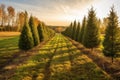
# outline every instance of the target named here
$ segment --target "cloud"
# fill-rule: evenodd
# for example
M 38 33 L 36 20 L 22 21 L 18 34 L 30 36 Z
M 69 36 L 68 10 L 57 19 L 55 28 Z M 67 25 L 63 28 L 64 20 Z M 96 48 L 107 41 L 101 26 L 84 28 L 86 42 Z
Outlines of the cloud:
M 23 11 L 26 10 L 31 14 L 32 14 L 36 16 L 40 19 L 44 20 L 44 21 L 49 23 L 50 22 L 59 21 L 57 22 L 65 21 L 69 21 L 77 19 L 75 18 L 79 19 L 81 14 L 80 12 L 84 7 L 94 1 L 92 0 L 33 0 L 35 1 L 31 0 L 24 0 L 20 1 L 22 0 L 16 0 L 18 1 L 14 0 L 10 1 L 6 0 L 9 5 L 12 5 L 18 9 L 18 11 L 21 10 Z
M 118 0 L 0 0 L 1 3 L 5 3 L 5 4 L 13 6 L 18 11 L 22 11 L 26 10 L 31 14 L 36 16 L 41 20 L 42 20 L 48 23 L 49 24 L 54 24 L 55 21 L 56 24 L 60 22 L 60 24 L 64 22 L 68 24 L 72 21 L 76 19 L 81 21 L 85 14 L 86 16 L 88 12 L 88 9 L 92 6 L 94 6 L 96 10 L 97 16 L 99 17 L 103 17 L 107 16 L 108 12 L 109 14 L 110 7 L 113 3 L 114 5 L 115 3 L 116 11 L 118 11 L 120 17 L 120 1 Z

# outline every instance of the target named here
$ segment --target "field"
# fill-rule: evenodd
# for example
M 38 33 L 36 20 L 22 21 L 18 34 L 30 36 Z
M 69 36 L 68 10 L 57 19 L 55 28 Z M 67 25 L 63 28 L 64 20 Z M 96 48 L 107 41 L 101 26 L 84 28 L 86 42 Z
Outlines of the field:
M 26 0 L 0 0 L 0 58 L 0 80 L 120 80 L 120 11 L 119 7 L 120 1 L 114 0 L 109 1 L 107 0 L 68 0 L 70 1 L 64 0 L 29 0 L 29 2 Z M 102 9 L 102 14 L 101 12 Z
M 51 40 L 41 47 L 38 46 L 36 49 L 39 49 L 35 52 L 35 51 L 30 54 L 34 53 L 36 54 L 32 55 L 26 60 L 23 61 L 25 62 L 20 63 L 14 68 L 13 69 L 15 70 L 9 70 L 12 68 L 8 68 L 12 65 L 12 66 L 17 63 L 15 63 L 8 65 L 6 65 L 2 68 L 5 69 L 7 68 L 6 72 L 1 74 L 0 79 L 18 80 L 110 80 L 111 78 L 108 74 L 99 67 L 89 58 L 80 51 L 66 38 L 62 35 L 60 34 L 56 34 L 56 36 L 51 39 Z M 11 38 L 0 40 L 1 41 L 0 46 L 1 47 L 0 49 L 2 53 L 0 53 L 0 59 L 4 61 L 0 61 L 2 63 L 3 63 L 7 62 L 8 58 L 12 56 L 14 54 L 18 52 L 19 52 L 17 45 L 18 43 L 18 37 L 15 37 Z M 15 62 L 18 62 L 20 58 L 16 59 L 16 58 L 11 61 Z M 21 53 L 23 57 L 24 54 L 28 54 L 30 52 L 28 52 Z M 5 61 L 1 58 L 4 58 L 7 57 Z
M 5 64 L 7 64 L 7 61 L 12 58 L 13 58 L 13 55 L 20 50 L 18 50 L 18 42 L 19 36 L 17 36 L 21 33 L 15 32 L 0 32 L 0 65 L 1 63 L 0 67 L 4 65 Z
M 20 32 L 0 32 L 0 40 L 11 38 L 15 36 L 21 35 L 20 34 Z

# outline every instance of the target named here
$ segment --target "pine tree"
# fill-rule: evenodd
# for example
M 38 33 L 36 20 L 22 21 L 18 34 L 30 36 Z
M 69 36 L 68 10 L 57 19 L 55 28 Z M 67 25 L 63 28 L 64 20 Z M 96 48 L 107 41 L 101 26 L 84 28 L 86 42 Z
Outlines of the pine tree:
M 72 36 L 72 22 L 69 27 L 66 29 L 67 33 L 67 36 L 71 38 Z
M 87 22 L 86 21 L 86 17 L 84 17 L 82 23 L 82 27 L 80 33 L 79 42 L 83 44 L 84 44 L 84 39 L 83 41 L 84 37 L 84 34 Z
M 34 42 L 34 46 L 37 46 L 39 43 L 39 38 L 38 34 L 37 27 L 35 27 L 34 22 L 34 20 L 32 16 L 31 16 L 29 20 L 29 24 L 32 34 Z
M 49 37 L 47 32 L 47 28 L 44 23 L 42 23 L 42 27 L 44 39 L 44 41 L 46 41 L 50 38 L 47 37 Z
M 97 26 L 97 21 L 96 23 L 97 20 L 95 12 L 93 9 L 93 7 L 92 7 L 89 12 L 88 15 L 87 25 L 86 25 L 84 39 L 84 46 L 88 48 L 91 48 L 92 51 L 94 47 L 98 47 L 100 43 L 99 29 L 99 26 Z
M 33 40 L 32 34 L 29 27 L 27 17 L 28 19 L 27 15 L 27 12 L 25 12 L 26 16 L 25 14 L 25 20 L 23 28 L 21 32 L 21 34 L 19 40 L 19 42 L 18 46 L 19 44 L 19 49 L 27 51 L 25 50 L 27 50 L 31 49 L 33 46 L 34 45 Z
M 73 27 L 72 23 L 65 29 L 66 30 L 61 33 L 64 34 L 64 35 L 69 37 L 72 38 L 73 34 L 72 36 L 73 31 L 72 33 L 73 29 L 72 25 Z
M 72 39 L 74 39 L 75 41 L 76 37 L 76 29 L 77 23 L 76 25 L 76 21 L 75 19 L 73 26 L 72 35 Z
M 78 24 L 76 32 L 76 41 L 79 41 L 80 29 L 80 22 L 78 22 Z
M 120 52 L 120 28 L 118 26 L 119 21 L 118 23 L 118 17 L 115 11 L 114 12 L 114 7 L 112 7 L 108 18 L 108 26 L 106 27 L 105 34 L 105 38 L 103 42 L 103 46 L 104 46 L 103 52 L 105 56 L 108 56 L 112 58 L 112 63 L 113 61 L 113 60 L 116 55 L 116 54 Z
M 72 33 L 73 29 L 72 31 L 73 27 L 72 21 L 71 23 L 68 30 L 69 37 L 72 38 Z
M 44 39 L 42 27 L 42 24 L 39 23 L 37 28 L 39 36 L 40 41 L 41 43 Z

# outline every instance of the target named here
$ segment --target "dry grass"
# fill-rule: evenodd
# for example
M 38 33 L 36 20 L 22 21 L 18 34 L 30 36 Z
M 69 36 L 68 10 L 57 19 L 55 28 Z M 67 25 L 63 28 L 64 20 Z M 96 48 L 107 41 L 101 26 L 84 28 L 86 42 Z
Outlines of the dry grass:
M 20 35 L 20 32 L 0 32 L 0 37 L 11 37 Z
M 94 52 L 91 52 L 91 50 L 86 48 L 82 45 L 81 44 L 76 42 L 77 41 L 71 40 L 69 37 L 69 39 L 72 43 L 74 45 L 85 54 L 90 58 L 101 68 L 109 74 L 116 80 L 120 80 L 120 66 L 119 68 L 120 64 L 120 62 L 118 59 L 113 61 L 115 62 L 113 63 L 111 63 L 111 58 L 106 57 L 102 55 L 102 51 L 100 51 L 96 49 L 94 49 Z

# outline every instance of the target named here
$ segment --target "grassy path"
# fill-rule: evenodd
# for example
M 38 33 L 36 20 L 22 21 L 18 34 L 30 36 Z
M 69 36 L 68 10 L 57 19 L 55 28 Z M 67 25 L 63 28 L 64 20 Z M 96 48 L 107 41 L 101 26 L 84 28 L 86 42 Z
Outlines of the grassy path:
M 60 34 L 55 34 L 57 35 L 53 38 L 45 45 L 41 48 L 40 49 L 37 55 L 31 56 L 25 63 L 18 66 L 14 74 L 9 80 L 110 80 L 110 76 L 97 66 L 92 60 L 82 53 L 74 46 L 72 44 L 69 40 Z

